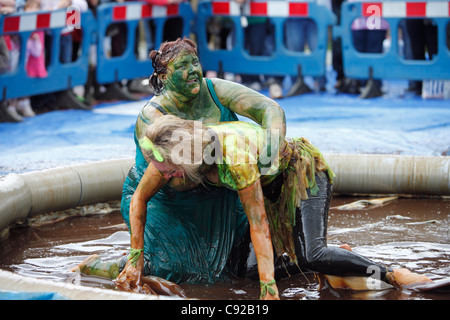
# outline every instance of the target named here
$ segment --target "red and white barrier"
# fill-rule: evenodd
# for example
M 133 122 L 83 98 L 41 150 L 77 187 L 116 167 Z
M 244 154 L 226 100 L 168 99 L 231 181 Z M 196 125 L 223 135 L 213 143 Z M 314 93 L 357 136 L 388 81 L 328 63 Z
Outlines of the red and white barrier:
M 450 6 L 448 1 L 413 2 L 395 1 L 387 1 L 385 2 L 366 2 L 362 3 L 362 15 L 365 17 L 373 16 L 375 14 L 382 17 L 389 18 L 429 18 L 450 17 Z
M 171 16 L 175 16 L 179 14 L 179 5 L 174 5 L 160 6 L 147 4 L 137 3 L 130 4 L 113 7 L 113 21 L 118 21 L 137 20 L 145 18 L 158 18 Z
M 4 17 L 3 33 L 14 33 L 28 31 L 33 31 L 43 29 L 67 27 L 69 22 L 73 20 L 74 11 L 69 11 L 59 10 L 59 11 L 39 13 L 15 15 Z M 118 21 L 137 20 L 145 18 L 158 18 L 179 15 L 179 5 L 174 5 L 160 6 L 143 3 L 132 3 L 124 5 L 115 6 L 112 11 L 112 21 Z
M 8 16 L 4 18 L 3 33 L 31 31 L 42 29 L 55 28 L 66 27 L 66 23 L 68 18 L 73 13 L 64 11 L 57 11 L 51 12 Z
M 247 16 L 257 16 L 280 17 L 307 17 L 309 14 L 309 6 L 308 2 L 276 1 L 269 1 L 265 2 L 245 2 L 243 13 Z M 214 15 L 220 15 L 237 16 L 241 15 L 240 6 L 236 1 L 212 1 L 212 11 Z
M 379 7 L 379 16 L 386 17 L 431 17 L 450 17 L 450 6 L 448 1 L 411 2 L 399 1 L 387 1 L 383 2 L 363 2 L 362 7 L 362 15 L 366 17 L 374 15 L 374 6 Z M 245 3 L 243 14 L 249 16 L 286 17 L 307 17 L 309 14 L 309 9 L 308 2 L 294 1 L 275 1 L 255 2 L 251 1 Z M 214 15 L 220 15 L 237 16 L 241 15 L 240 5 L 235 1 L 212 1 L 212 10 Z

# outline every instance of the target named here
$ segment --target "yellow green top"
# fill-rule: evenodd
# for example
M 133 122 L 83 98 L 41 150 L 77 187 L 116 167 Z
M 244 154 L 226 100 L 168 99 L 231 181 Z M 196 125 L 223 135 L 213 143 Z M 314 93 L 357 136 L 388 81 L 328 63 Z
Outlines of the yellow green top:
M 302 164 L 307 167 L 304 171 L 310 173 L 307 178 L 312 181 L 314 180 L 313 174 L 316 168 L 310 168 L 313 158 L 319 157 L 318 170 L 323 171 L 329 169 L 320 151 L 305 138 L 297 138 L 286 140 L 284 145 L 280 147 L 279 157 L 274 159 L 274 161 L 270 161 L 266 151 L 262 151 L 267 139 L 267 131 L 258 125 L 251 123 L 236 121 L 205 125 L 217 134 L 221 147 L 222 157 L 217 157 L 216 162 L 218 169 L 220 184 L 234 190 L 241 190 L 251 185 L 260 178 L 262 186 L 269 184 L 277 175 L 289 168 L 291 160 L 301 159 Z M 298 153 L 295 159 L 292 156 L 296 147 L 299 147 Z M 307 182 L 308 187 L 315 187 L 315 183 Z M 262 168 L 265 168 L 265 174 L 261 174 Z M 295 169 L 292 166 L 295 161 L 291 162 L 291 169 Z M 331 173 L 330 178 L 335 175 Z
M 273 244 L 278 254 L 288 253 L 293 261 L 296 261 L 292 233 L 292 228 L 295 224 L 295 210 L 301 206 L 301 201 L 308 199 L 307 190 L 308 188 L 313 196 L 319 190 L 315 180 L 315 173 L 320 172 L 326 172 L 331 183 L 334 175 L 320 151 L 305 138 L 294 138 L 286 140 L 280 148 L 279 155 L 274 162 L 269 162 L 263 148 L 267 140 L 267 132 L 258 125 L 244 122 L 226 122 L 205 125 L 216 133 L 221 147 L 222 156 L 216 158 L 216 164 L 218 169 L 219 185 L 235 190 L 241 190 L 254 184 L 259 178 L 263 187 L 269 184 L 279 174 L 284 174 L 284 180 L 280 195 L 276 203 L 265 198 L 265 206 L 269 221 Z M 262 169 L 269 169 L 265 174 L 261 174 Z
M 262 186 L 268 184 L 281 170 L 286 168 L 287 162 L 278 163 L 278 162 L 271 163 L 266 153 L 262 151 L 267 139 L 267 132 L 258 125 L 244 122 L 226 122 L 221 124 L 207 125 L 207 127 L 213 130 L 218 136 L 221 148 L 222 156 L 216 158 L 216 163 L 218 170 L 220 184 L 234 190 L 241 190 L 251 185 L 261 177 Z M 273 174 L 265 175 L 261 175 L 261 169 L 266 168 Z

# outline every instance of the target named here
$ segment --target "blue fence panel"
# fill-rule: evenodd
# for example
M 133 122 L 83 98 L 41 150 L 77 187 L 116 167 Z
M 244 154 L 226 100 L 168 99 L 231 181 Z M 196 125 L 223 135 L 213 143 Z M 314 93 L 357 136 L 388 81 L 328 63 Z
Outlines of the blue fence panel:
M 49 12 L 40 12 L 13 14 L 5 16 L 0 16 L 0 35 L 12 35 L 17 34 L 20 38 L 20 54 L 18 64 L 16 68 L 10 72 L 0 74 L 0 86 L 1 100 L 24 97 L 52 92 L 56 92 L 86 83 L 88 74 L 88 65 L 89 47 L 95 36 L 96 24 L 96 20 L 91 12 L 82 12 L 79 18 L 75 19 L 72 14 L 80 14 L 79 12 L 64 10 L 58 10 Z M 44 78 L 33 78 L 28 76 L 26 70 L 26 44 L 33 31 L 43 30 L 51 32 L 52 38 L 51 47 L 47 50 L 46 54 L 51 54 L 51 59 L 47 68 L 48 76 Z M 68 27 L 66 26 L 75 27 L 81 26 L 82 31 L 81 54 L 75 62 L 61 63 L 59 59 L 60 55 L 60 41 L 62 31 Z
M 196 25 L 196 29 L 198 48 L 202 65 L 205 70 L 221 71 L 246 74 L 287 75 L 298 75 L 298 67 L 300 66 L 303 75 L 320 76 L 324 74 L 326 69 L 325 60 L 328 40 L 327 33 L 328 26 L 334 24 L 336 19 L 333 13 L 327 8 L 310 1 L 247 1 L 242 10 L 235 0 L 201 1 L 198 7 Z M 269 56 L 260 56 L 250 55 L 245 47 L 244 27 L 241 23 L 241 15 L 248 17 L 267 17 L 274 26 L 275 46 L 273 53 Z M 285 37 L 284 24 L 288 18 L 308 18 L 314 21 L 317 27 L 318 46 L 310 53 L 288 50 L 284 42 Z M 227 17 L 233 20 L 235 37 L 234 46 L 230 49 L 212 49 L 208 48 L 207 29 L 208 20 L 213 16 L 220 17 Z
M 342 41 L 344 74 L 350 78 L 368 78 L 372 72 L 373 79 L 408 79 L 412 80 L 431 79 L 450 79 L 450 53 L 447 43 L 447 33 L 446 29 L 450 21 L 449 1 L 399 1 L 363 2 L 343 2 L 341 9 L 341 25 L 333 28 L 334 37 L 341 37 Z M 437 33 L 438 53 L 430 60 L 417 60 L 405 59 L 399 49 L 399 35 L 398 31 L 402 19 L 417 19 L 420 18 L 432 19 L 437 27 Z M 356 50 L 352 40 L 351 26 L 354 20 L 361 17 L 368 17 L 368 25 L 372 30 L 380 27 L 380 19 L 384 19 L 389 23 L 391 42 L 389 51 L 381 53 L 363 53 Z
M 139 60 L 135 51 L 136 45 L 136 31 L 139 21 L 144 20 L 153 20 L 155 27 L 155 39 L 152 39 L 156 49 L 163 41 L 163 33 L 164 25 L 168 18 L 180 17 L 183 21 L 183 25 L 182 36 L 189 36 L 191 29 L 191 24 L 194 18 L 194 14 L 189 3 L 182 3 L 178 5 L 158 6 L 148 4 L 144 2 L 127 2 L 125 3 L 113 3 L 100 5 L 97 9 L 99 39 L 97 50 L 97 81 L 102 84 L 110 83 L 125 79 L 131 79 L 149 76 L 153 71 L 152 65 L 149 59 L 143 60 Z M 127 43 L 124 53 L 118 56 L 108 57 L 104 49 L 103 43 L 105 40 L 107 28 L 114 23 L 125 23 L 127 28 Z

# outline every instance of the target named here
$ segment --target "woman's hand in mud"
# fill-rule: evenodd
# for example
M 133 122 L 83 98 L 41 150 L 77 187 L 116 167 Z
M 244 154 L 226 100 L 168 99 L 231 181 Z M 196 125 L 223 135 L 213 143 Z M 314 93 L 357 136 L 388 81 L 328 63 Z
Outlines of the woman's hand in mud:
M 112 280 L 119 290 L 129 292 L 151 294 L 156 294 L 150 287 L 142 282 L 143 272 L 144 258 L 142 253 L 135 266 L 129 261 L 127 263 L 125 267 L 116 279 Z

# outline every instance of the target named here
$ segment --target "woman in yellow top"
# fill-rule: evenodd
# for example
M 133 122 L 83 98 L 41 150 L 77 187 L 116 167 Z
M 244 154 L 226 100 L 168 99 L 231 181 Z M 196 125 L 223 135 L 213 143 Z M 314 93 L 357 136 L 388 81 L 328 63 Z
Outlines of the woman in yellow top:
M 144 259 L 139 248 L 143 248 L 147 208 L 146 204 L 158 191 L 174 177 L 183 178 L 194 186 L 201 184 L 221 186 L 237 191 L 250 225 L 250 235 L 256 257 L 262 299 L 280 299 L 275 280 L 275 259 L 282 259 L 285 252 L 295 265 L 320 273 L 343 276 L 371 276 L 367 272 L 377 266 L 380 271 L 381 280 L 392 282 L 395 277 L 396 271 L 347 250 L 326 245 L 326 230 L 329 206 L 332 194 L 332 179 L 334 175 L 319 150 L 304 138 L 283 140 L 276 157 L 271 157 L 262 153 L 268 132 L 257 125 L 237 121 L 203 125 L 197 121 L 186 120 L 167 115 L 156 120 L 139 140 L 143 154 L 149 164 L 131 200 L 130 211 L 131 243 L 133 264 L 130 260 L 117 279 L 118 283 L 136 282 L 136 275 L 143 273 Z M 430 281 L 425 277 L 417 275 L 419 281 Z

